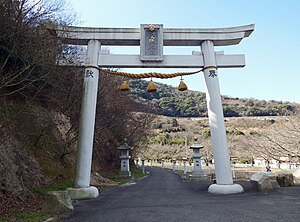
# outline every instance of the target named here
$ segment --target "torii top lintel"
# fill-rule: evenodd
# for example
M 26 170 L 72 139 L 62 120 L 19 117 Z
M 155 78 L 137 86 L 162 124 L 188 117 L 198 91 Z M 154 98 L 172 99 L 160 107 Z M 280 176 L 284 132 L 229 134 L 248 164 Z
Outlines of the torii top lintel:
M 163 46 L 200 46 L 201 42 L 207 40 L 212 40 L 215 46 L 222 46 L 239 44 L 242 39 L 249 36 L 254 30 L 254 24 L 242 26 L 223 28 L 163 28 Z M 66 44 L 87 45 L 89 40 L 94 39 L 99 40 L 102 45 L 139 46 L 140 44 L 141 33 L 140 28 L 97 28 L 83 27 L 67 26 L 65 27 L 61 27 L 54 30 L 57 36 L 63 39 Z

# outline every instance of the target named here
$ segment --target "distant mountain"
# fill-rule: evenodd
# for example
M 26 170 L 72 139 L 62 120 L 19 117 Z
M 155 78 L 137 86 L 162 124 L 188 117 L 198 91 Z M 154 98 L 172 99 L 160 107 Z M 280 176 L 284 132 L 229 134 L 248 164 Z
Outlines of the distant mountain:
M 174 117 L 207 117 L 206 93 L 189 90 L 182 92 L 178 91 L 177 88 L 166 84 L 156 83 L 159 91 L 152 93 L 148 93 L 146 89 L 149 82 L 144 80 L 132 79 L 129 83 L 131 90 L 130 96 L 142 106 L 139 106 L 139 111 L 147 111 L 162 115 Z M 221 96 L 222 98 L 224 114 L 225 117 L 254 116 L 281 116 L 288 115 L 295 110 L 298 104 L 291 103 L 271 100 L 271 101 L 252 99 L 248 99 L 234 98 L 226 96 Z

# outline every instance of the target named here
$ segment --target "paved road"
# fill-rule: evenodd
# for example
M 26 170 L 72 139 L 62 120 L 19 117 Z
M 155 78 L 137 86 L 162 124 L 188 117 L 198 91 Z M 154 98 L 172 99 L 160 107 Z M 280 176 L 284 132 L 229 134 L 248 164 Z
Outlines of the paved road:
M 125 187 L 117 187 L 105 192 L 101 193 L 99 198 L 94 200 L 82 201 L 75 205 L 75 211 L 71 216 L 63 221 L 78 221 L 83 222 L 88 221 L 115 222 L 119 221 L 126 222 L 151 222 L 180 221 L 227 222 L 260 221 L 282 221 L 287 222 L 300 221 L 300 186 L 289 187 L 285 188 L 278 188 L 271 192 L 258 193 L 250 191 L 246 183 L 241 184 L 245 189 L 244 194 L 226 195 L 214 195 L 207 192 L 208 183 L 191 182 L 182 180 L 179 175 L 156 168 L 147 168 L 150 172 L 150 176 L 133 185 Z

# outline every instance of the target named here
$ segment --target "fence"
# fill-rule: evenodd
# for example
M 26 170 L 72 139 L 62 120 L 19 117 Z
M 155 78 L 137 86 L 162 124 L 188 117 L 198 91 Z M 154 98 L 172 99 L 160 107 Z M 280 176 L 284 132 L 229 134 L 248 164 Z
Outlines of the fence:
M 266 165 L 264 164 L 247 164 L 235 163 L 237 164 L 232 164 L 232 170 L 233 178 L 241 177 L 241 175 L 246 175 L 247 177 L 252 174 L 250 173 L 261 172 L 266 172 Z M 280 165 L 280 167 L 276 164 L 270 164 L 271 168 L 275 171 L 281 170 L 292 170 L 296 168 L 299 164 L 293 163 L 284 163 Z M 183 161 L 176 161 L 175 168 L 176 169 L 173 169 L 173 163 L 169 161 L 165 161 L 163 164 L 163 168 L 173 170 L 180 171 L 184 171 Z M 209 174 L 214 173 L 214 164 L 209 164 L 209 167 L 202 163 L 202 168 L 205 174 Z M 145 161 L 145 166 L 162 167 L 162 163 L 157 161 Z M 191 173 L 193 170 L 193 163 L 191 166 L 188 161 L 186 164 L 186 169 L 187 173 Z

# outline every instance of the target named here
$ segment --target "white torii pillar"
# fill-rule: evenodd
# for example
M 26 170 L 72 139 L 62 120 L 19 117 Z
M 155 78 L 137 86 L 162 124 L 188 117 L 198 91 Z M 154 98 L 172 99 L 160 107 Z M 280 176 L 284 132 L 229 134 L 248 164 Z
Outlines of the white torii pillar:
M 211 131 L 211 138 L 215 167 L 216 181 L 217 183 L 210 186 L 208 191 L 212 193 L 223 194 L 228 194 L 239 193 L 243 192 L 242 186 L 238 184 L 233 184 L 232 174 L 228 149 L 227 145 L 226 132 L 224 122 L 223 111 L 220 91 L 218 77 L 217 69 L 217 65 L 215 55 L 213 42 L 209 40 L 201 42 L 201 48 L 204 58 L 204 64 L 206 68 L 204 71 L 204 74 L 206 86 L 206 96 L 210 129 Z
M 86 68 L 84 75 L 84 87 L 82 99 L 79 132 L 77 152 L 76 167 L 75 173 L 74 188 L 68 188 L 71 199 L 83 199 L 94 198 L 98 197 L 99 193 L 97 188 L 90 185 L 90 181 L 92 158 L 93 146 L 94 130 L 95 122 L 96 106 L 99 74 L 99 70 L 95 68 Z M 93 66 L 97 66 L 98 62 L 98 59 L 101 47 L 101 43 L 97 40 L 90 40 L 88 43 L 86 60 L 86 64 Z

